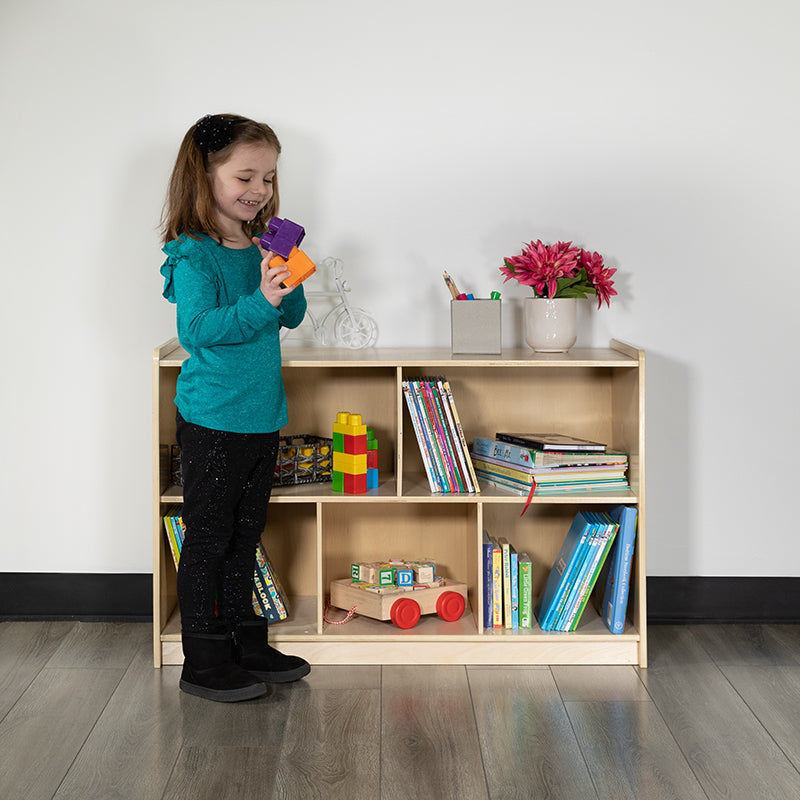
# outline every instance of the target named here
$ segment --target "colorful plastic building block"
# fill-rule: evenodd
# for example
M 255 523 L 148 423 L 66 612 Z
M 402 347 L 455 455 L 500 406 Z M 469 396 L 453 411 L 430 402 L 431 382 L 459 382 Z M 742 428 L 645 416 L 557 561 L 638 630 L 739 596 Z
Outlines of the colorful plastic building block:
M 378 467 L 378 443 L 374 435 L 374 430 L 371 428 L 367 428 L 366 454 L 367 458 L 367 489 L 377 488 L 379 484 Z
M 288 219 L 272 218 L 268 224 L 268 230 L 261 236 L 260 243 L 262 248 L 274 252 L 275 256 L 270 262 L 271 267 L 282 266 L 291 273 L 282 283 L 286 286 L 292 286 L 300 283 L 312 275 L 316 270 L 315 264 L 299 246 L 305 235 L 304 228 Z
M 362 421 L 361 415 L 344 411 L 337 414 L 337 419 L 333 426 L 333 482 L 333 490 L 349 494 L 365 494 L 369 485 L 368 472 L 367 428 Z
M 293 249 L 298 248 L 305 235 L 304 228 L 288 219 L 282 219 L 275 217 L 268 222 L 268 230 L 261 236 L 261 246 L 266 250 L 270 250 L 276 255 L 288 259 Z

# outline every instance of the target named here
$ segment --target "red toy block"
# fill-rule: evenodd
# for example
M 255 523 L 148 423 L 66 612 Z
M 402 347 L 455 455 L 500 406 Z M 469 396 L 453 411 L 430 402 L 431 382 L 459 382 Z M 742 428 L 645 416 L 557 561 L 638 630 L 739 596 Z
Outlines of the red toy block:
M 367 473 L 353 474 L 343 473 L 343 492 L 349 494 L 359 494 L 366 493 L 367 489 Z
M 353 435 L 344 434 L 343 437 L 344 453 L 355 455 L 367 454 L 367 434 Z
M 366 452 L 367 458 L 367 469 L 378 469 L 378 450 L 369 450 Z

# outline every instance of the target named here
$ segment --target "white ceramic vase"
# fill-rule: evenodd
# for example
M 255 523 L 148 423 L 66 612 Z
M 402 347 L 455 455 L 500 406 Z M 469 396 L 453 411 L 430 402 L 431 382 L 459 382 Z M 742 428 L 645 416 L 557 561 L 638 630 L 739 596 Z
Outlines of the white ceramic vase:
M 566 352 L 574 345 L 577 338 L 577 298 L 557 298 L 553 299 L 534 297 L 524 298 L 524 313 L 525 339 L 528 345 L 536 352 L 551 353 Z

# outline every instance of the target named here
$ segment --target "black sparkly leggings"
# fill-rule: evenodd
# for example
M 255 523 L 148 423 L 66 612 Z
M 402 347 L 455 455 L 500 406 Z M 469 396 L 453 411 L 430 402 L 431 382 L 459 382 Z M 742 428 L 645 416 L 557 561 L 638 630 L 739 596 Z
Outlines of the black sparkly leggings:
M 236 621 L 253 618 L 252 596 L 256 546 L 264 529 L 279 443 L 279 433 L 243 434 L 213 430 L 187 422 L 177 414 L 177 442 L 181 449 L 181 466 L 183 477 L 183 520 L 186 528 L 177 577 L 177 593 L 184 633 L 225 633 Z

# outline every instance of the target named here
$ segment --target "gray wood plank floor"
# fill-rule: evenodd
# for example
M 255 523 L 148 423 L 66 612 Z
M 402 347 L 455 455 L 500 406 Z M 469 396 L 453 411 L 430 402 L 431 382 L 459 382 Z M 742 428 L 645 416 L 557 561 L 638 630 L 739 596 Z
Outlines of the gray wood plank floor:
M 178 692 L 178 667 L 152 668 L 150 625 L 67 622 L 0 622 L 0 799 L 5 800 L 159 800 L 378 799 L 495 800 L 517 798 L 637 798 L 742 798 L 800 798 L 800 626 L 756 625 L 660 626 L 650 628 L 650 667 L 397 666 L 317 667 L 298 684 L 273 687 L 269 696 L 242 705 L 210 703 Z

